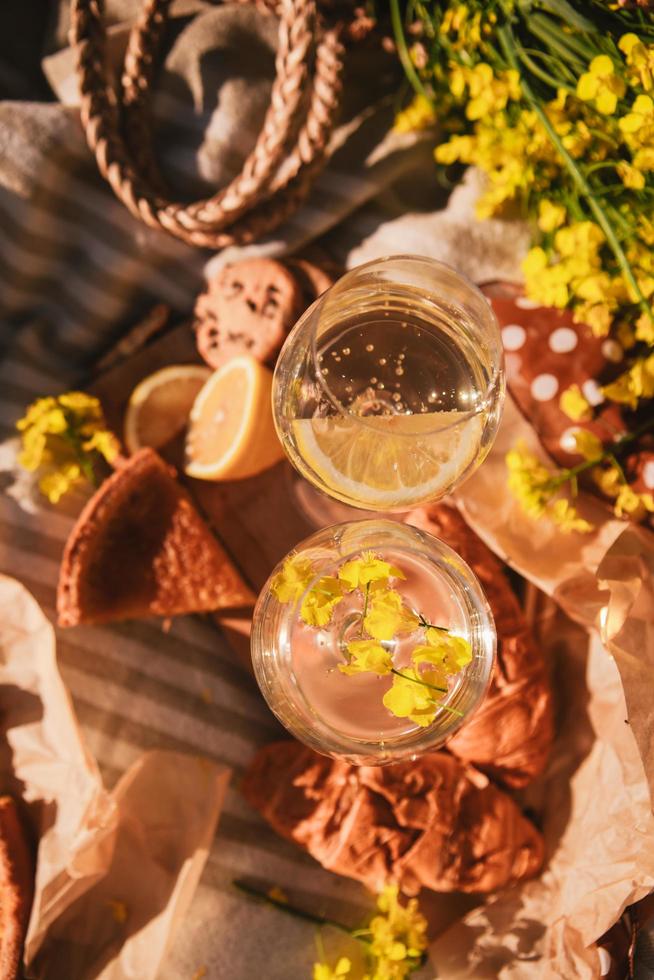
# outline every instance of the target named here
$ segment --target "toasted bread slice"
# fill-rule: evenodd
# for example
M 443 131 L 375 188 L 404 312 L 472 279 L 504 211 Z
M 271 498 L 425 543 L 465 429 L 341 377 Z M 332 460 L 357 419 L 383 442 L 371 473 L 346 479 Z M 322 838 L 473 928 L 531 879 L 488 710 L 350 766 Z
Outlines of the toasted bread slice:
M 253 604 L 252 594 L 174 476 L 174 472 L 151 448 L 144 448 L 122 465 L 99 489 L 83 510 L 67 542 L 60 571 L 57 604 L 60 625 L 92 624 L 151 616 L 167 617 L 194 612 L 244 608 Z
M 0 980 L 14 980 L 19 976 L 24 942 L 30 914 L 34 887 L 34 864 L 29 843 L 20 822 L 15 802 L 10 796 L 0 797 Z

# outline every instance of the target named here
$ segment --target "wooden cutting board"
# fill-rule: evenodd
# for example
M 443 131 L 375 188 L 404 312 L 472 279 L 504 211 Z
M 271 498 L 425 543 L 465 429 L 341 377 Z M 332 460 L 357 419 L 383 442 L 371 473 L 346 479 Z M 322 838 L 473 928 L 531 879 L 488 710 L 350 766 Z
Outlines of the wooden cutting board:
M 182 468 L 183 436 L 161 449 L 161 455 L 177 468 L 180 479 L 254 593 L 258 594 L 275 564 L 294 546 L 314 530 L 303 515 L 295 501 L 291 466 L 284 461 L 255 478 L 223 483 L 195 480 L 185 476 Z M 112 366 L 98 374 L 88 387 L 100 398 L 109 424 L 118 436 L 122 437 L 124 412 L 131 393 L 137 384 L 154 371 L 173 364 L 202 363 L 196 350 L 190 323 L 186 321 L 176 324 L 138 349 L 132 349 Z M 249 662 L 249 634 L 251 608 L 236 616 L 216 615 L 217 620 L 238 654 Z

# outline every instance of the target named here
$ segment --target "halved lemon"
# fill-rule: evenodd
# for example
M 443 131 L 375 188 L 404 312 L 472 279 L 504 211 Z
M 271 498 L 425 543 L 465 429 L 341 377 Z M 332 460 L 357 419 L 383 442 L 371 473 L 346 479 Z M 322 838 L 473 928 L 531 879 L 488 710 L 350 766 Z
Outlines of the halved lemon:
M 354 417 L 301 419 L 293 421 L 291 426 L 301 472 L 320 488 L 344 502 L 370 509 L 397 509 L 413 507 L 447 494 L 481 449 L 482 420 L 479 415 L 449 412 L 420 415 L 371 416 L 361 420 Z
M 271 403 L 272 372 L 252 357 L 240 356 L 234 358 L 213 374 L 198 394 L 191 410 L 186 443 L 186 473 L 192 477 L 208 480 L 235 480 L 256 475 L 282 458 L 284 453 L 274 428 Z
M 185 429 L 192 406 L 198 393 L 211 374 L 210 368 L 198 365 L 173 365 L 155 372 L 147 377 L 135 388 L 130 397 L 124 421 L 124 441 L 129 452 L 133 454 L 143 447 L 160 448 Z

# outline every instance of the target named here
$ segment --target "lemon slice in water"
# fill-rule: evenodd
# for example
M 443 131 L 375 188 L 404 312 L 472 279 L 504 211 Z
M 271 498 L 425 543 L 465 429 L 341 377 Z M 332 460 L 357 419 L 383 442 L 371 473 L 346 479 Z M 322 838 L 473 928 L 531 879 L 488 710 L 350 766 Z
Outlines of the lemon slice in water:
M 449 412 L 423 414 L 357 417 L 318 418 L 294 420 L 291 427 L 303 474 L 321 489 L 344 502 L 370 509 L 408 509 L 444 495 L 450 490 L 478 453 L 483 429 L 483 418 L 477 414 Z

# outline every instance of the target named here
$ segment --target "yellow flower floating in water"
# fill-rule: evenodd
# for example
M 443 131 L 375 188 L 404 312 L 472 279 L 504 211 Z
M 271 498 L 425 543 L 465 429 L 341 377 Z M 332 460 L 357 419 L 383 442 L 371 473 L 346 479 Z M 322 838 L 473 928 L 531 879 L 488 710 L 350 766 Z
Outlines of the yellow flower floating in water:
M 310 626 L 325 627 L 331 620 L 334 609 L 344 598 L 343 586 L 339 579 L 331 576 L 320 577 L 316 584 L 306 595 L 301 605 L 300 614 L 305 623 Z
M 446 693 L 447 688 L 443 686 L 441 673 L 437 670 L 420 670 L 407 667 L 394 675 L 392 687 L 385 693 L 382 700 L 385 707 L 397 717 L 407 717 L 418 726 L 426 727 L 432 723 L 441 704 L 437 697 L 438 693 Z
M 339 579 L 351 590 L 376 582 L 385 582 L 391 577 L 404 579 L 405 575 L 401 570 L 387 562 L 378 558 L 371 552 L 364 552 L 361 557 L 347 562 L 339 569 Z
M 282 603 L 301 602 L 299 616 L 308 627 L 324 628 L 331 623 L 335 610 L 344 599 L 348 598 L 348 614 L 353 612 L 351 601 L 355 597 L 360 607 L 354 621 L 358 636 L 345 642 L 346 662 L 337 665 L 340 672 L 348 676 L 369 673 L 382 677 L 393 674 L 393 683 L 382 699 L 386 707 L 399 717 L 410 717 L 416 724 L 424 727 L 430 724 L 441 709 L 460 715 L 458 710 L 443 703 L 442 696 L 448 694 L 448 677 L 465 668 L 473 656 L 470 642 L 430 623 L 408 606 L 399 592 L 386 586 L 391 578 L 405 579 L 404 571 L 371 552 L 363 552 L 360 556 L 343 563 L 335 575 L 320 575 L 316 561 L 306 556 L 294 554 L 285 560 L 280 571 L 273 576 L 270 586 L 271 593 Z M 407 652 L 415 665 L 399 670 L 395 667 L 392 650 L 384 645 L 420 630 L 424 641 Z
M 378 640 L 390 640 L 400 633 L 411 632 L 417 628 L 419 623 L 418 619 L 405 605 L 401 596 L 398 592 L 389 589 L 373 593 L 370 598 L 363 622 L 364 627 L 371 636 Z
M 311 559 L 298 555 L 292 555 L 284 561 L 281 571 L 276 574 L 271 581 L 271 590 L 278 600 L 282 603 L 297 601 L 303 594 L 312 580 L 315 576 L 314 566 Z
M 380 676 L 391 673 L 393 665 L 392 656 L 381 644 L 374 640 L 362 639 L 347 643 L 347 651 L 352 660 L 347 664 L 339 664 L 338 669 L 343 673 L 349 675 L 368 672 L 374 673 Z
M 20 465 L 32 472 L 41 471 L 38 488 L 52 503 L 56 503 L 70 489 L 85 480 L 95 483 L 95 466 L 100 459 L 110 463 L 118 456 L 119 446 L 114 435 L 107 429 L 99 399 L 82 392 L 73 391 L 61 395 L 39 398 L 29 406 L 24 417 L 17 422 L 17 428 L 21 434 L 22 449 L 19 458 Z

